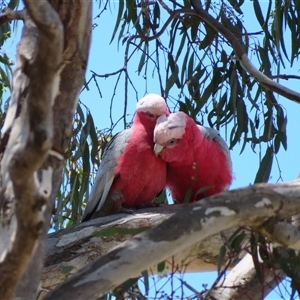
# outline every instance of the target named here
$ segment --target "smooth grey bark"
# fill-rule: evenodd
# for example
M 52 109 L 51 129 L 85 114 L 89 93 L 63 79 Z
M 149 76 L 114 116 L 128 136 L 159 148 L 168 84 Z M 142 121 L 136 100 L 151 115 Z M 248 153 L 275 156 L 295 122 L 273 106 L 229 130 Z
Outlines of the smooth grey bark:
M 50 195 L 52 191 L 51 180 L 53 169 L 49 167 L 41 169 L 38 177 L 37 171 L 45 161 L 52 146 L 53 128 L 53 122 L 52 107 L 58 91 L 58 86 L 60 79 L 60 67 L 62 63 L 63 36 L 62 25 L 57 14 L 47 1 L 42 1 L 35 3 L 28 1 L 24 1 L 30 19 L 25 17 L 25 23 L 30 24 L 24 32 L 27 39 L 31 33 L 36 46 L 34 53 L 29 41 L 25 41 L 22 46 L 24 55 L 19 55 L 19 65 L 22 73 L 21 78 L 25 80 L 14 81 L 15 98 L 11 98 L 11 103 L 20 107 L 20 98 L 22 98 L 22 108 L 18 115 L 17 110 L 5 121 L 9 123 L 9 137 L 1 162 L 1 187 L 2 203 L 1 236 L 5 236 L 6 244 L 2 245 L 0 257 L 0 292 L 2 299 L 12 299 L 14 295 L 16 286 L 31 260 L 34 253 L 38 246 L 42 227 L 45 223 L 42 213 L 45 209 Z M 34 24 L 39 27 L 36 32 Z M 36 39 L 37 31 L 40 38 Z
M 237 226 L 250 226 L 258 230 L 268 220 L 281 219 L 289 217 L 300 212 L 300 191 L 299 180 L 290 183 L 270 185 L 266 184 L 255 185 L 248 187 L 218 194 L 207 198 L 183 208 L 163 223 L 126 241 L 108 253 L 97 259 L 69 278 L 55 290 L 46 295 L 45 299 L 61 299 L 66 298 L 87 299 L 94 299 L 117 286 L 129 278 L 157 263 L 164 260 L 203 239 L 219 232 Z M 299 245 L 293 241 L 288 247 L 298 249 Z M 270 226 L 269 234 L 274 233 Z
M 60 185 L 64 163 L 63 155 L 66 147 L 72 134 L 72 122 L 75 110 L 78 100 L 78 96 L 84 82 L 85 75 L 88 59 L 91 39 L 92 21 L 92 1 L 76 0 L 59 2 L 53 0 L 49 1 L 58 13 L 63 24 L 65 37 L 63 55 L 63 61 L 68 62 L 62 66 L 61 75 L 61 80 L 59 88 L 59 93 L 56 98 L 53 106 L 54 134 L 55 138 L 53 142 L 52 153 L 44 164 L 53 167 L 52 185 L 53 189 L 47 208 L 44 213 L 45 219 L 47 222 L 43 228 L 43 234 L 39 248 L 20 284 L 18 289 L 17 294 L 21 299 L 32 299 L 34 294 L 41 292 L 36 289 L 40 283 L 40 278 L 42 273 L 45 254 L 45 248 L 50 219 L 53 213 L 54 202 Z
M 247 254 L 230 272 L 229 274 L 225 276 L 225 279 L 221 281 L 210 291 L 209 296 L 205 299 L 224 299 L 228 300 L 233 299 L 245 300 L 254 299 L 263 299 L 272 290 L 274 286 L 278 285 L 285 275 L 281 269 L 275 269 L 277 268 L 269 269 L 264 265 L 263 274 L 264 281 L 262 284 L 259 280 L 253 263 L 253 259 L 251 255 Z
M 0 17 L 0 24 L 15 19 L 23 19 L 25 23 L 22 38 L 19 44 L 17 54 L 17 65 L 13 79 L 13 89 L 9 108 L 3 129 L 3 136 L 1 142 L 2 155 L 1 168 L 1 225 L 0 233 L 1 237 L 0 256 L 0 272 L 5 275 L 0 278 L 0 296 L 7 300 L 12 298 L 17 284 L 27 267 L 30 266 L 18 286 L 17 299 L 35 299 L 43 265 L 44 253 L 44 247 L 55 198 L 60 184 L 64 159 L 63 154 L 72 132 L 72 120 L 77 103 L 79 92 L 83 84 L 89 51 L 91 35 L 91 1 L 40 1 L 36 2 L 24 1 L 26 9 L 20 12 L 14 12 L 8 9 Z
M 59 284 L 63 282 L 66 278 L 75 273 L 87 264 L 105 254 L 131 237 L 131 234 L 123 234 L 119 233 L 112 236 L 95 236 L 93 232 L 99 232 L 104 229 L 111 228 L 116 228 L 137 229 L 147 227 L 154 227 L 170 217 L 178 210 L 167 205 L 166 207 L 150 208 L 138 210 L 135 215 L 118 214 L 96 219 L 82 223 L 74 227 L 55 233 L 49 235 L 46 247 L 45 267 L 44 268 L 41 281 L 41 288 L 53 290 Z M 223 241 L 219 235 L 215 235 L 204 240 L 182 251 L 166 261 L 166 271 L 171 273 L 180 272 L 202 272 L 216 270 L 218 261 L 219 249 L 223 245 Z M 154 265 L 148 269 L 148 274 L 157 274 L 157 266 Z M 234 230 L 229 230 L 225 234 L 228 239 Z M 69 268 L 69 272 L 61 272 L 65 268 Z M 238 259 L 231 264 L 231 268 L 238 260 Z M 42 291 L 41 297 L 47 293 Z M 140 276 L 139 271 L 135 276 Z

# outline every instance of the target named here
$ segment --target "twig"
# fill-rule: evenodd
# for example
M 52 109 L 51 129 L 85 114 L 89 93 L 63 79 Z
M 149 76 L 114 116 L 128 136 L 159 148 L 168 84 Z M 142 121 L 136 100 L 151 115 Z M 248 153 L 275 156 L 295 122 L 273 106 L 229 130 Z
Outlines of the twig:
M 106 0 L 105 4 L 103 8 L 97 16 L 96 15 L 94 19 L 100 18 L 101 14 L 106 10 L 107 10 L 107 6 L 109 2 L 109 0 Z
M 7 8 L 3 10 L 1 15 L 0 16 L 0 25 L 2 25 L 13 20 L 23 20 L 24 22 L 26 15 L 26 11 L 25 9 L 18 11 L 14 11 L 9 8 Z
M 293 79 L 300 79 L 300 76 L 294 75 L 279 74 L 277 75 L 269 75 L 268 77 L 272 79 L 282 79 L 286 80 Z
M 101 78 L 109 78 L 107 77 L 112 76 L 122 72 L 126 70 L 125 69 L 124 67 L 120 68 L 119 70 L 109 73 L 107 73 L 102 75 L 95 73 L 97 72 L 91 71 L 91 72 L 93 75 Z

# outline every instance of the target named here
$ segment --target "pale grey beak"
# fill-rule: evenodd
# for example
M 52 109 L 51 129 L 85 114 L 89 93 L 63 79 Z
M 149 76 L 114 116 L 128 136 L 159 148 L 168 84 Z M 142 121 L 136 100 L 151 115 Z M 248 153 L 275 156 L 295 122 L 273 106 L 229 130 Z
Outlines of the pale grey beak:
M 154 150 L 153 148 L 156 157 L 161 153 L 164 148 L 165 147 L 157 143 L 155 143 L 154 148 Z

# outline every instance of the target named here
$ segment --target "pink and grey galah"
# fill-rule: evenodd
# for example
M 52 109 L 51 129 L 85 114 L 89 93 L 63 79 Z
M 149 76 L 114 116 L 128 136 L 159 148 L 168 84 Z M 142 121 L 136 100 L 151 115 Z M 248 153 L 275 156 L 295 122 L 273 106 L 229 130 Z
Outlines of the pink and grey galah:
M 232 164 L 228 147 L 225 141 L 220 137 L 219 132 L 211 128 L 197 125 L 194 120 L 181 111 L 167 116 L 163 115 L 158 118 L 156 126 L 154 130 L 154 140 L 155 144 L 154 149 L 155 154 L 167 162 L 167 185 L 174 201 L 181 204 L 185 199 L 192 202 L 228 189 L 232 181 Z
M 156 157 L 153 152 L 154 143 L 153 140 L 153 133 L 157 118 L 163 114 L 169 115 L 168 108 L 164 99 L 158 95 L 154 94 L 148 94 L 137 102 L 135 115 L 133 125 L 130 129 L 123 130 L 114 136 L 105 149 L 103 155 L 95 181 L 94 186 L 89 197 L 82 219 L 84 221 L 94 218 L 111 214 L 124 210 L 150 204 L 155 197 L 165 188 L 166 182 L 166 163 L 160 157 Z

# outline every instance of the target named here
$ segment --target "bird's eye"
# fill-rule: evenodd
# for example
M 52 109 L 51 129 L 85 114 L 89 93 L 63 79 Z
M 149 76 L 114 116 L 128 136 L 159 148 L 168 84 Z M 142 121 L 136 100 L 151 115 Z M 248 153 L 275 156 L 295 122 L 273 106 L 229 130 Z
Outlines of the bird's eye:
M 146 114 L 148 116 L 151 118 L 155 118 L 155 115 L 147 111 Z
M 168 141 L 167 145 L 170 146 L 175 145 L 177 143 L 177 139 L 172 139 Z

